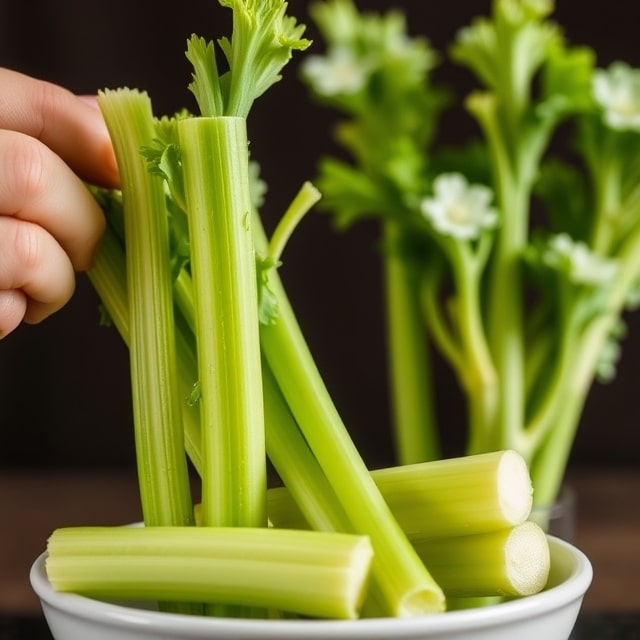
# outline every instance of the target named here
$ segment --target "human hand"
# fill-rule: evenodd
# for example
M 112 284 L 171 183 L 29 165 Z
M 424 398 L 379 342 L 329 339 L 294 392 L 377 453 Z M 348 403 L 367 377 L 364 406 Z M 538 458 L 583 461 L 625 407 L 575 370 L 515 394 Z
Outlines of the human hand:
M 81 98 L 58 86 L 0 67 L 0 223 L 0 339 L 22 323 L 38 323 L 65 305 L 75 291 L 75 272 L 89 268 L 106 224 L 102 212 L 82 180 L 109 187 L 117 187 L 119 182 L 116 160 L 104 120 L 91 98 Z

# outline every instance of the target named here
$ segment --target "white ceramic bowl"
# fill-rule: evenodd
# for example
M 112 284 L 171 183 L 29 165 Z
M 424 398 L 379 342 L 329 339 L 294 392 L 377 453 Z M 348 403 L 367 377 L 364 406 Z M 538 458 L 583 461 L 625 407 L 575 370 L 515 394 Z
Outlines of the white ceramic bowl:
M 55 640 L 138 640 L 161 639 L 182 640 L 220 640 L 230 638 L 237 640 L 392 640 L 554 640 L 567 640 L 575 624 L 584 596 L 592 581 L 592 567 L 586 556 L 575 547 L 556 538 L 550 537 L 551 557 L 551 573 L 548 586 L 539 594 L 495 605 L 422 617 L 397 619 L 365 619 L 354 621 L 282 620 L 251 620 L 195 617 L 151 611 L 140 608 L 110 604 L 80 596 L 54 592 L 47 579 L 44 566 L 46 554 L 39 556 L 32 568 L 30 576 L 32 586 L 39 598 L 48 624 Z

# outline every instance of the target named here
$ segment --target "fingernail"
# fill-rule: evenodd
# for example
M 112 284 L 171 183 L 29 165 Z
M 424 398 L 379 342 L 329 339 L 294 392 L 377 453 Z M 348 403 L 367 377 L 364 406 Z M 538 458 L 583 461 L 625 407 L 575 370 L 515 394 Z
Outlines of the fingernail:
M 93 95 L 78 95 L 77 97 L 86 104 L 97 110 L 99 110 L 99 106 L 97 102 L 97 96 Z

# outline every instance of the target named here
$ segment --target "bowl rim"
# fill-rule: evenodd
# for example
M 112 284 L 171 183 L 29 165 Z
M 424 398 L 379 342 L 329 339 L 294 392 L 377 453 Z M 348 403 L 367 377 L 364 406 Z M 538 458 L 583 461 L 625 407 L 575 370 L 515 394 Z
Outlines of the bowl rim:
M 405 618 L 366 618 L 351 620 L 248 619 L 201 617 L 136 608 L 96 600 L 76 594 L 56 592 L 47 580 L 45 569 L 46 551 L 37 556 L 30 570 L 30 582 L 44 609 L 52 608 L 71 616 L 119 628 L 156 625 L 166 632 L 190 631 L 195 632 L 217 631 L 242 634 L 255 634 L 258 629 L 268 629 L 271 637 L 285 638 L 297 636 L 302 633 L 308 638 L 326 638 L 328 634 L 349 630 L 361 633 L 353 638 L 384 638 L 392 629 L 395 635 L 422 629 L 432 632 L 487 628 L 497 623 L 495 611 L 500 609 L 499 624 L 504 624 L 526 618 L 539 617 L 581 601 L 591 583 L 593 575 L 592 565 L 586 555 L 574 545 L 553 536 L 548 536 L 552 554 L 570 560 L 569 576 L 559 584 L 533 595 L 483 607 Z

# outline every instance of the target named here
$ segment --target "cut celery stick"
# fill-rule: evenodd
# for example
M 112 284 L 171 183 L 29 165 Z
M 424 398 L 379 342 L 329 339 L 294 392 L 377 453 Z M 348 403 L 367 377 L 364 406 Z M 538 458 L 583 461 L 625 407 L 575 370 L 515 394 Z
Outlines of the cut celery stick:
M 130 357 L 137 464 L 143 515 L 146 525 L 185 525 L 193 523 L 192 505 L 179 402 L 176 359 L 167 211 L 162 182 L 148 174 L 146 162 L 139 152 L 142 146 L 151 144 L 155 134 L 153 112 L 148 94 L 134 90 L 121 89 L 99 93 L 98 101 L 112 138 L 122 180 L 122 192 L 127 253 L 126 269 L 129 315 Z
M 198 373 L 198 379 L 202 392 L 199 400 L 202 434 L 202 497 L 203 523 L 208 526 L 266 526 L 266 464 L 256 272 L 251 225 L 251 207 L 246 123 L 243 118 L 223 117 L 178 119 L 177 127 L 181 151 L 190 241 Z
M 420 532 L 422 537 L 439 537 L 482 532 L 522 524 L 531 513 L 533 490 L 530 475 L 524 458 L 514 450 L 505 450 L 382 470 L 373 473 L 374 477 L 382 487 L 385 499 L 392 505 L 394 514 L 408 534 Z
M 535 594 L 544 588 L 548 578 L 550 567 L 550 557 L 548 541 L 543 530 L 534 522 L 525 522 L 515 527 L 475 535 L 413 541 L 414 546 L 448 597 L 470 597 L 499 595 L 508 596 L 523 596 Z
M 474 534 L 517 525 L 528 519 L 532 506 L 532 486 L 526 462 L 519 453 L 507 450 L 401 466 L 372 471 L 371 475 L 398 522 L 410 539 Z M 286 487 L 269 490 L 268 498 L 268 515 L 274 526 L 300 528 L 309 526 Z
M 356 618 L 364 598 L 373 552 L 368 537 L 347 534 L 258 528 L 153 527 L 149 528 L 74 527 L 55 530 L 48 541 L 47 575 L 54 589 L 103 599 L 193 601 L 262 607 L 322 618 Z

